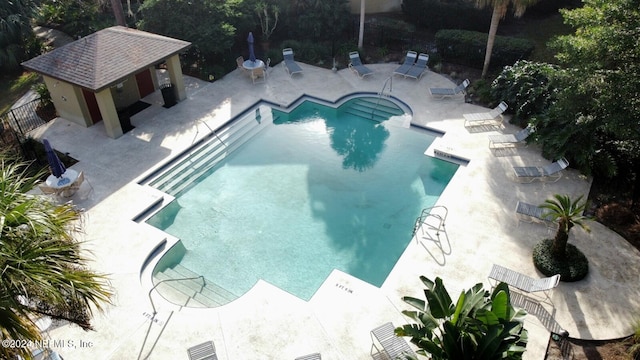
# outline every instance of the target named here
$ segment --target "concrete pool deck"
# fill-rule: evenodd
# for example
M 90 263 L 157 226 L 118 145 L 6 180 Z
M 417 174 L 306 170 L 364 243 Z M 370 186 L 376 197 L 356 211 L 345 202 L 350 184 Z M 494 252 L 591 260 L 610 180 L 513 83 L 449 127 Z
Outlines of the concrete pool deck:
M 446 131 L 443 142 L 472 159 L 467 166 L 461 166 L 437 202 L 449 210 L 441 247 L 419 236 L 413 239 L 381 288 L 377 288 L 335 270 L 308 303 L 262 281 L 241 298 L 224 306 L 211 309 L 182 308 L 165 302 L 155 291 L 152 295 L 158 312 L 154 319 L 149 294 L 152 284 L 147 272 L 140 272 L 150 252 L 167 237 L 160 231 L 132 220 L 162 196 L 136 181 L 262 98 L 286 106 L 303 93 L 333 101 L 348 93 L 363 91 L 379 92 L 398 64 L 368 64 L 376 73 L 362 80 L 347 69 L 334 72 L 301 63 L 305 73 L 289 77 L 280 63 L 270 70 L 267 82 L 255 85 L 236 70 L 212 84 L 187 78 L 188 99 L 165 110 L 159 91 L 143 99 L 153 105 L 132 117 L 133 130 L 115 140 L 108 137 L 101 123 L 88 129 L 59 118 L 30 134 L 37 139 L 47 138 L 56 149 L 80 161 L 72 169 L 84 171 L 95 191 L 77 205 L 86 209 L 84 245 L 90 253 L 92 269 L 107 274 L 114 292 L 113 305 L 106 306 L 104 312 L 95 312 L 93 332 L 66 325 L 48 329 L 49 345 L 67 359 L 187 359 L 186 348 L 213 339 L 220 359 L 290 359 L 319 351 L 324 359 L 370 359 L 370 330 L 390 320 L 396 326 L 410 322 L 399 311 L 409 308 L 401 300 L 401 296 L 423 297 L 420 275 L 442 278 L 452 297 L 480 282 L 488 285 L 487 276 L 494 262 L 533 277 L 540 277 L 531 261 L 531 249 L 540 239 L 554 234 L 543 225 L 519 222 L 514 212 L 518 200 L 539 204 L 554 194 L 588 195 L 591 180 L 570 168 L 557 183 L 516 184 L 510 177 L 514 165 L 548 165 L 535 145 L 497 152 L 488 148 L 487 134 L 516 132 L 515 127 L 505 123 L 504 128 L 481 127 L 464 128 L 462 114 L 487 110 L 459 100 L 434 100 L 428 94 L 428 87 L 451 87 L 451 80 L 429 71 L 419 81 L 394 77 L 391 94 L 403 100 L 414 110 L 413 122 Z M 590 234 L 573 228 L 570 239 L 590 260 L 590 275 L 578 283 L 562 283 L 550 293 L 552 305 L 545 308 L 551 315 L 544 322 L 549 325 L 551 317 L 573 337 L 585 339 L 613 339 L 631 334 L 640 303 L 640 253 L 617 234 L 592 221 Z M 524 359 L 544 359 L 550 331 L 535 316 L 528 316 L 529 343 Z

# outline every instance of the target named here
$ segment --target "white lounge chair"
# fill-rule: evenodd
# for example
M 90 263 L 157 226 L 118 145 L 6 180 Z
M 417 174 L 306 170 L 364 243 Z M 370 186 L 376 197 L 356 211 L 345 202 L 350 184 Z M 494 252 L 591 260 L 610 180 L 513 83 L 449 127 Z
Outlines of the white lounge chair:
M 314 354 L 310 354 L 298 357 L 294 360 L 321 360 L 321 354 L 319 353 L 312 353 Z
M 508 107 L 508 105 L 503 101 L 495 108 L 488 112 L 463 114 L 465 120 L 464 125 L 465 127 L 469 126 L 486 125 L 486 124 L 499 125 L 502 123 L 504 110 L 505 112 Z
M 400 75 L 405 76 L 406 74 L 411 68 L 414 64 L 417 58 L 417 52 L 413 51 L 408 51 L 403 64 L 396 69 L 393 73 L 395 75 Z
M 544 167 L 529 166 L 523 167 L 514 167 L 515 177 L 518 182 L 532 182 L 537 180 L 542 181 L 557 181 L 562 177 L 561 171 L 568 167 L 569 163 L 565 158 L 563 158 Z
M 536 279 L 499 265 L 494 264 L 488 278 L 498 282 L 503 282 L 514 288 L 518 289 L 527 293 L 543 292 L 548 299 L 548 291 L 558 286 L 560 280 L 560 276 L 559 274 L 549 277 Z
M 530 125 L 514 134 L 488 135 L 489 143 L 489 148 L 494 149 L 506 147 L 516 146 L 525 142 L 529 135 L 531 135 L 534 131 L 534 127 Z
M 358 51 L 354 51 L 349 53 L 350 62 L 348 67 L 361 78 L 363 78 L 373 73 L 373 71 L 362 64 Z
M 295 62 L 293 50 L 290 48 L 287 48 L 283 49 L 283 60 L 285 65 L 285 69 L 290 76 L 293 76 L 294 74 L 301 73 L 303 72 L 302 68 Z
M 469 86 L 470 82 L 467 78 L 463 82 L 454 88 L 429 88 L 429 92 L 432 97 L 436 97 L 442 99 L 448 97 L 457 97 L 462 95 L 464 97 L 466 94 L 466 88 Z
M 544 209 L 536 205 L 518 201 L 516 207 L 516 213 L 518 217 L 521 221 L 530 222 L 539 222 L 550 223 L 554 220 L 549 216 L 544 216 Z
M 372 342 L 371 355 L 375 356 L 374 349 L 375 349 L 377 353 L 382 354 L 384 359 L 395 359 L 402 355 L 412 355 L 415 359 L 417 356 L 411 348 L 404 338 L 396 336 L 394 332 L 395 328 L 391 321 L 376 328 L 371 331 Z M 381 349 L 377 348 L 380 344 Z
M 216 360 L 218 359 L 213 341 L 208 341 L 201 344 L 192 347 L 187 350 L 189 358 L 189 360 Z
M 424 53 L 420 53 L 414 65 L 405 73 L 405 77 L 408 77 L 416 79 L 420 79 L 428 68 L 429 55 Z

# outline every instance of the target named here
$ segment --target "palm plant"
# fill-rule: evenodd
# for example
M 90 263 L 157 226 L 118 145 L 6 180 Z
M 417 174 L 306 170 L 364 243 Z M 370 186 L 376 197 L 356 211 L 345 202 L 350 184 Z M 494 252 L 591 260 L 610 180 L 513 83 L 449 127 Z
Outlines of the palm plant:
M 566 255 L 566 250 L 570 229 L 577 225 L 589 233 L 590 229 L 586 223 L 590 218 L 583 215 L 586 205 L 586 201 L 581 202 L 583 196 L 579 196 L 574 202 L 568 195 L 562 195 L 556 194 L 553 199 L 548 199 L 539 206 L 545 210 L 543 216 L 549 218 L 558 223 L 558 228 L 552 243 L 551 252 L 556 259 L 564 259 Z
M 441 279 L 437 278 L 432 281 L 421 275 L 421 280 L 426 287 L 424 291 L 427 301 L 411 297 L 403 297 L 403 301 L 418 310 L 401 312 L 416 322 L 401 326 L 395 330 L 396 336 L 411 336 L 411 342 L 420 348 L 417 353 L 435 360 L 462 359 L 521 359 L 526 347 L 527 339 L 527 331 L 524 327 L 525 310 L 512 308 L 509 289 L 506 283 L 499 283 L 491 293 L 483 289 L 483 285 L 479 283 L 469 290 L 461 292 L 457 302 L 453 303 Z
M 87 260 L 81 252 L 80 243 L 75 239 L 82 228 L 82 214 L 70 203 L 59 205 L 42 196 L 27 193 L 38 183 L 41 173 L 34 176 L 27 173 L 27 164 L 11 161 L 6 155 L 0 154 L 0 267 L 2 274 L 0 281 L 0 340 L 41 340 L 41 336 L 34 322 L 38 317 L 45 316 L 70 322 L 88 330 L 92 328 L 90 322 L 92 309 L 101 310 L 104 303 L 108 303 L 111 296 L 105 277 L 87 269 Z M 26 348 L 0 347 L 0 358 L 12 358 L 17 354 L 30 358 Z

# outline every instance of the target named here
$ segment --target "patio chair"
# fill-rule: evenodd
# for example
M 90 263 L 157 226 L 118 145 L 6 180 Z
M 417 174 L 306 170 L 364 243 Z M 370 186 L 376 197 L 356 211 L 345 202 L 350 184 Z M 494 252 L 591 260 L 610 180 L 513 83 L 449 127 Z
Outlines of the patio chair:
M 469 86 L 470 82 L 467 78 L 463 82 L 454 88 L 429 88 L 429 92 L 432 97 L 436 97 L 442 99 L 449 97 L 457 97 L 461 95 L 464 97 L 466 94 L 466 88 Z
M 417 58 L 417 53 L 414 51 L 408 51 L 406 56 L 405 59 L 404 63 L 395 70 L 394 69 L 393 75 L 400 75 L 405 76 L 405 75 L 411 68 L 414 64 Z
M 503 101 L 495 108 L 488 112 L 463 114 L 465 120 L 464 125 L 465 127 L 470 126 L 483 125 L 490 124 L 499 125 L 502 123 L 504 110 L 505 112 L 508 107 L 508 105 Z
M 314 354 L 310 354 L 302 356 L 295 358 L 295 360 L 321 360 L 321 354 L 319 353 L 312 353 Z
M 243 67 L 244 60 L 243 56 L 238 56 L 240 57 L 236 58 L 237 68 L 244 74 L 249 74 L 249 71 Z
M 349 53 L 350 62 L 348 67 L 361 78 L 363 78 L 373 73 L 373 71 L 362 64 L 358 51 L 354 51 Z
M 42 183 L 38 185 L 38 187 L 44 195 L 53 196 L 53 197 L 58 196 L 59 192 L 59 189 L 54 188 L 47 185 L 43 183 Z
M 488 135 L 489 143 L 489 149 L 495 149 L 505 147 L 516 146 L 525 142 L 529 135 L 533 133 L 535 129 L 533 126 L 530 125 L 525 128 L 513 134 Z
M 213 341 L 208 341 L 201 344 L 192 347 L 187 350 L 189 358 L 189 360 L 216 360 L 218 359 Z
M 287 48 L 283 49 L 283 59 L 285 65 L 285 69 L 290 76 L 292 76 L 297 73 L 302 73 L 303 71 L 301 67 L 295 62 L 293 50 L 290 48 Z
M 516 207 L 516 213 L 519 219 L 519 220 L 527 222 L 543 222 L 548 224 L 553 222 L 553 218 L 549 216 L 544 216 L 544 210 L 539 206 L 519 201 L 518 200 Z
M 429 55 L 424 53 L 420 53 L 414 65 L 409 69 L 405 75 L 405 77 L 409 77 L 415 79 L 420 79 L 427 69 L 428 59 L 429 61 Z
M 536 279 L 507 268 L 494 264 L 488 277 L 491 280 L 498 282 L 503 282 L 514 288 L 518 289 L 527 293 L 543 292 L 548 299 L 548 292 L 559 285 L 560 275 L 558 274 L 548 277 Z
M 561 171 L 568 167 L 569 163 L 565 158 L 563 158 L 544 167 L 529 166 L 523 167 L 514 167 L 515 177 L 518 182 L 532 182 L 537 180 L 542 181 L 552 181 L 554 182 L 560 179 L 562 175 Z
M 394 331 L 395 327 L 390 321 L 372 330 L 371 333 L 372 342 L 371 355 L 374 356 L 374 349 L 388 359 L 395 359 L 402 355 L 411 355 L 414 357 L 418 357 L 411 348 L 404 338 L 396 336 Z M 380 344 L 381 349 L 377 348 Z
M 267 81 L 266 80 L 266 71 L 264 67 L 257 67 L 259 68 L 252 69 L 251 72 L 251 77 L 254 84 Z

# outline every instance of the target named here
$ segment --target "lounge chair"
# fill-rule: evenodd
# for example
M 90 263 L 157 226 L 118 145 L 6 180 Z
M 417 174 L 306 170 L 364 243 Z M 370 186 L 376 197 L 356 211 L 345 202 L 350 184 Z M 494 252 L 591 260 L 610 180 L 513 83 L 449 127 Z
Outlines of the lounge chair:
M 361 78 L 363 78 L 373 73 L 373 71 L 365 66 L 366 65 L 363 65 L 360 59 L 359 55 L 360 54 L 356 51 L 349 53 L 350 62 L 349 67 L 355 73 Z
M 290 76 L 292 76 L 297 73 L 302 73 L 303 71 L 301 67 L 295 62 L 293 50 L 290 48 L 287 48 L 283 49 L 283 59 L 285 65 L 285 69 Z
M 415 62 L 417 57 L 417 53 L 414 51 L 408 51 L 403 64 L 396 69 L 393 73 L 395 75 L 400 75 L 405 76 L 407 72 L 411 69 Z
M 515 176 L 518 182 L 532 182 L 536 180 L 545 181 L 549 180 L 552 181 L 557 181 L 562 177 L 561 171 L 568 167 L 569 163 L 565 158 L 563 158 L 544 167 L 529 166 L 523 167 L 514 167 Z
M 463 114 L 465 120 L 464 125 L 465 127 L 470 126 L 491 124 L 495 125 L 499 125 L 502 123 L 504 110 L 505 112 L 508 107 L 508 105 L 503 101 L 495 108 L 488 112 Z
M 310 354 L 298 357 L 294 360 L 321 360 L 321 354 L 319 353 L 312 353 L 314 354 Z
M 514 288 L 518 289 L 527 293 L 544 292 L 548 299 L 548 291 L 558 286 L 560 279 L 560 275 L 558 274 L 548 277 L 536 279 L 507 268 L 494 264 L 488 277 L 490 280 L 494 280 L 498 282 L 503 282 Z
M 372 342 L 371 355 L 374 356 L 374 348 L 377 353 L 382 354 L 384 359 L 395 359 L 404 354 L 411 355 L 415 358 L 417 358 L 417 356 L 411 348 L 404 338 L 396 336 L 394 331 L 395 329 L 394 325 L 390 322 L 388 322 L 372 330 L 371 333 Z M 377 348 L 380 344 L 381 349 Z
M 466 95 L 466 88 L 469 86 L 470 82 L 467 78 L 463 82 L 454 88 L 430 88 L 429 91 L 432 97 L 436 97 L 442 99 L 446 97 L 456 97 L 461 95 L 464 96 Z
M 530 125 L 514 134 L 488 135 L 489 143 L 489 149 L 495 149 L 505 147 L 516 146 L 525 142 L 529 135 L 531 135 L 534 131 L 534 127 Z
M 405 75 L 405 77 L 408 77 L 416 79 L 420 79 L 427 69 L 428 59 L 429 61 L 429 55 L 424 53 L 420 53 L 414 65 L 409 69 Z
M 201 344 L 192 347 L 187 350 L 188 352 L 189 360 L 218 360 L 217 356 L 214 343 L 212 341 L 208 341 Z
M 553 222 L 553 218 L 549 216 L 544 216 L 544 210 L 539 206 L 519 201 L 518 200 L 516 207 L 516 213 L 519 219 L 526 222 L 540 222 L 549 223 Z

